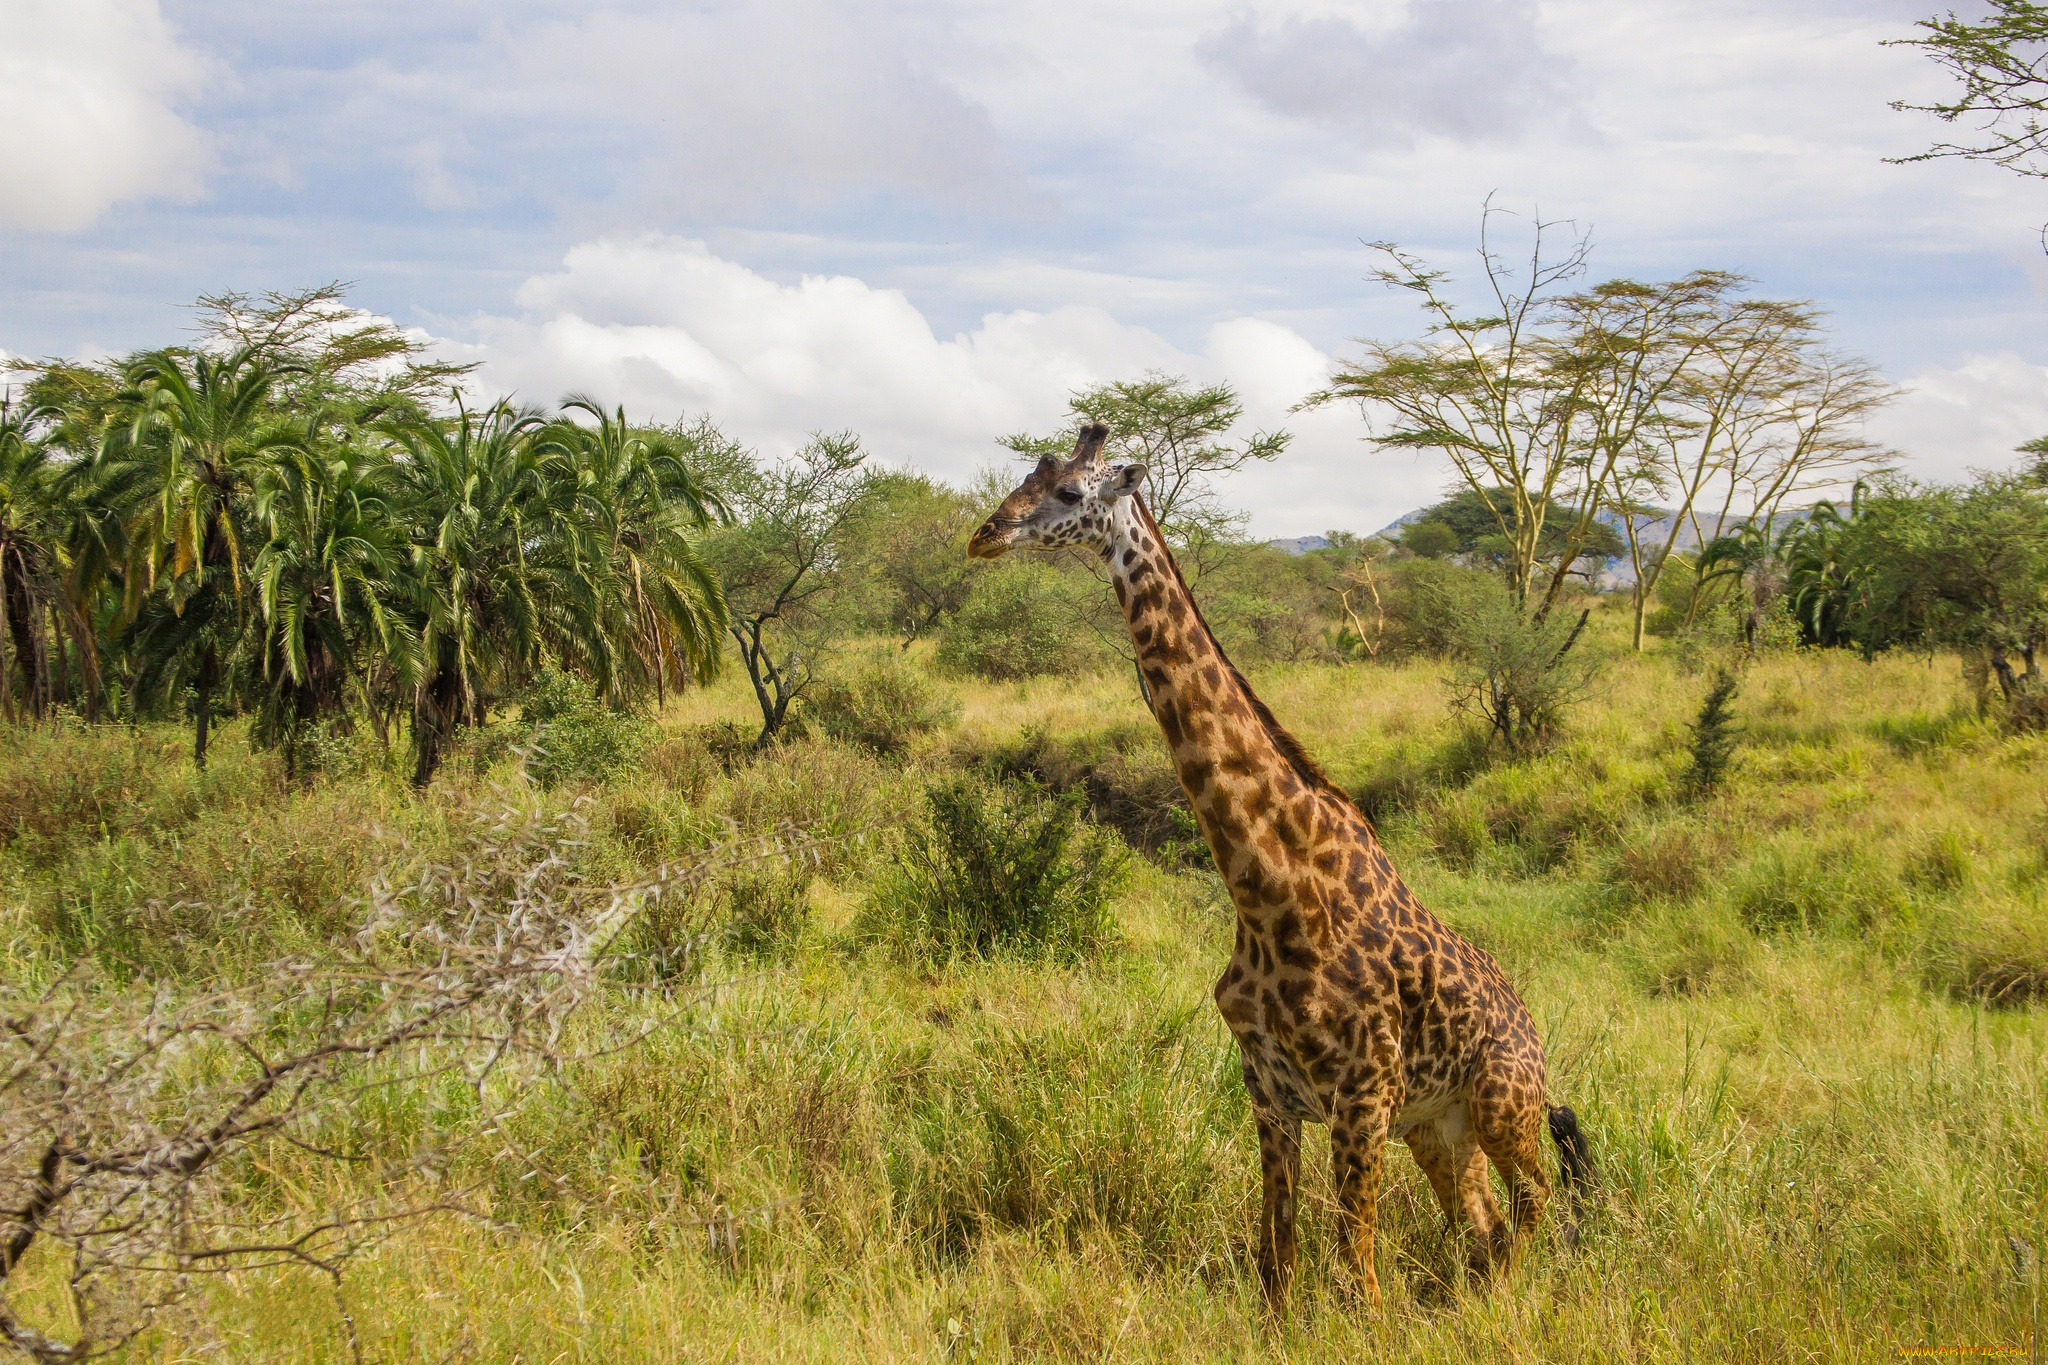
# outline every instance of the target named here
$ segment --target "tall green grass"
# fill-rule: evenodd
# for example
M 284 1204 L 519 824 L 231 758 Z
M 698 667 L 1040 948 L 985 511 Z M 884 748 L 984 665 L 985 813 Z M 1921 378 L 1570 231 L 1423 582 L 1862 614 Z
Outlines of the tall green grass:
M 681 698 L 632 768 L 555 791 L 589 818 L 584 875 L 623 878 L 741 831 L 800 821 L 829 838 L 815 866 L 676 911 L 676 937 L 719 925 L 695 971 L 718 989 L 681 997 L 645 1045 L 532 1084 L 502 1138 L 525 1162 L 464 1158 L 488 1217 L 409 1226 L 349 1269 L 342 1286 L 368 1359 L 411 1360 L 1891 1360 L 1904 1348 L 2026 1345 L 2048 1236 L 2048 741 L 2002 737 L 1973 720 L 1953 662 L 1776 655 L 1751 668 L 1734 708 L 1744 738 L 1712 795 L 1686 789 L 1689 729 L 1705 680 L 1662 658 L 1622 656 L 1555 748 L 1519 762 L 1476 746 L 1445 713 L 1438 668 L 1281 667 L 1254 676 L 1263 696 L 1368 806 L 1418 895 L 1502 960 L 1546 1035 L 1555 1097 L 1580 1111 L 1607 1187 L 1575 1250 L 1544 1235 L 1514 1274 L 1485 1294 L 1467 1285 L 1421 1174 L 1396 1150 L 1381 1203 L 1381 1315 L 1346 1300 L 1330 1267 L 1331 1193 L 1319 1129 L 1308 1143 L 1301 1295 L 1284 1321 L 1264 1314 L 1250 1260 L 1257 1159 L 1233 1048 L 1208 996 L 1229 952 L 1233 922 L 1218 879 L 1163 840 L 1133 862 L 1112 910 L 1114 945 L 1093 955 L 932 958 L 874 943 L 906 822 L 962 770 L 1036 774 L 1115 822 L 1174 818 L 1126 675 L 956 688 L 960 719 L 891 753 L 807 739 L 755 756 L 718 738 L 750 700 L 728 683 Z M 166 732 L 25 733 L 0 754 L 0 937 L 21 974 L 87 955 L 194 987 L 345 929 L 347 892 L 373 869 L 456 848 L 470 810 L 517 776 L 509 761 L 462 767 L 423 798 L 371 771 L 293 791 L 228 733 L 201 777 Z M 335 1292 L 321 1279 L 280 1271 L 215 1283 L 128 1352 L 137 1361 L 347 1359 Z M 465 1122 L 455 1096 L 368 1103 L 351 1116 L 350 1145 L 406 1151 L 423 1124 Z M 314 1206 L 360 1174 L 287 1149 L 265 1155 L 270 1185 Z M 31 1260 L 32 1307 L 62 1322 L 64 1266 Z

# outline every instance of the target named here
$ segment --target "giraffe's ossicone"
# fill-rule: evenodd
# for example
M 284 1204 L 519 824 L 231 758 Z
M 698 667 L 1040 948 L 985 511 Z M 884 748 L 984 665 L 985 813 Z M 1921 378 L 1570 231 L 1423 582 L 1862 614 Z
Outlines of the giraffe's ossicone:
M 1470 1238 L 1468 1264 L 1482 1276 L 1506 1264 L 1534 1228 L 1550 1191 L 1539 1150 L 1546 1114 L 1575 1194 L 1592 1176 L 1584 1141 L 1569 1110 L 1548 1106 L 1543 1045 L 1528 1011 L 1494 959 L 1423 908 L 1396 873 L 1368 820 L 1257 698 L 1210 633 L 1140 492 L 1146 469 L 1104 461 L 1107 426 L 1085 427 L 1069 460 L 1045 457 L 974 534 L 968 553 L 987 560 L 1017 549 L 1091 549 L 1104 559 L 1129 628 L 1147 693 L 1188 799 L 1237 910 L 1235 947 L 1214 996 L 1239 1046 L 1264 1169 L 1258 1267 L 1270 1300 L 1283 1301 L 1294 1266 L 1300 1123 L 1307 1120 L 1330 1125 L 1341 1256 L 1373 1302 L 1379 1295 L 1373 1255 L 1375 1205 L 1387 1139 L 1404 1141 L 1425 1173 L 1448 1219 Z M 1507 1185 L 1511 1224 L 1495 1203 L 1487 1173 L 1489 1160 Z

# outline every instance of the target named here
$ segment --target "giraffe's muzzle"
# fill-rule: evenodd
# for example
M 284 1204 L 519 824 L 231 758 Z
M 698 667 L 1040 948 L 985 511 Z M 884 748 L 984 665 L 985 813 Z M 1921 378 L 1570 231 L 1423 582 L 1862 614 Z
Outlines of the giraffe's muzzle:
M 991 518 L 979 527 L 969 541 L 968 554 L 970 558 L 992 560 L 999 558 L 1009 549 L 1014 533 L 1014 525 Z

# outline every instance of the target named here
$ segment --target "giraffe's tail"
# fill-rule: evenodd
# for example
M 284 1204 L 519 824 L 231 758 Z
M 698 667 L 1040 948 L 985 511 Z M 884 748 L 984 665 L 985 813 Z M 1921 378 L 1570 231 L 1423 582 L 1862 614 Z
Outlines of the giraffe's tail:
M 1569 1106 L 1549 1105 L 1548 1110 L 1548 1127 L 1559 1154 L 1560 1178 L 1566 1206 L 1561 1225 L 1567 1246 L 1576 1246 L 1580 1226 L 1598 1189 L 1600 1177 L 1592 1156 L 1590 1143 L 1580 1126 L 1576 1114 Z

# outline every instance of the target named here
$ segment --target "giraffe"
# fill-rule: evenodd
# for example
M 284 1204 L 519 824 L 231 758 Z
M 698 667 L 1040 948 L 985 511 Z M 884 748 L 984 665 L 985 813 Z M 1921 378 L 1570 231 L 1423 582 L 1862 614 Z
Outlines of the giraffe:
M 1535 1227 L 1551 1190 L 1538 1150 L 1545 1113 L 1574 1203 L 1594 1176 L 1585 1141 L 1569 1108 L 1547 1105 L 1544 1049 L 1530 1015 L 1496 962 L 1425 909 L 1396 874 L 1368 819 L 1278 722 L 1216 643 L 1139 492 L 1147 469 L 1104 461 L 1105 424 L 1084 426 L 1069 460 L 1045 457 L 974 533 L 968 554 L 991 561 L 1012 550 L 1094 549 L 1105 562 L 1127 622 L 1150 707 L 1168 743 L 1181 783 L 1236 907 L 1235 947 L 1213 995 L 1241 1053 L 1243 1079 L 1256 1121 L 1262 1172 L 1258 1267 L 1267 1302 L 1281 1308 L 1294 1272 L 1301 1123 L 1329 1125 L 1341 1264 L 1375 1308 L 1381 1301 L 1373 1254 L 1376 1203 L 1387 1139 L 1406 1142 L 1449 1221 L 1468 1241 L 1467 1264 L 1481 1280 L 1509 1263 Z M 1493 1198 L 1488 1162 L 1506 1182 L 1512 1228 Z

